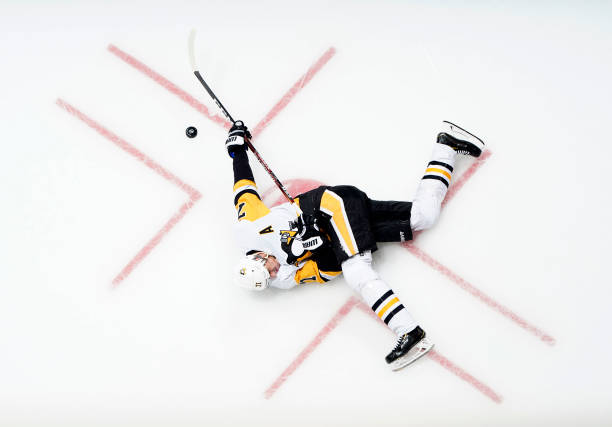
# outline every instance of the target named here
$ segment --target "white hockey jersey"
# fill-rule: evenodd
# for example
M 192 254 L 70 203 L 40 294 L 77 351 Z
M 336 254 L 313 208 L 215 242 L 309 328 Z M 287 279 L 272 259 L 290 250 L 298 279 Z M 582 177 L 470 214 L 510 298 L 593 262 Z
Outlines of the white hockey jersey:
M 276 280 L 272 281 L 271 286 L 285 289 L 303 283 L 324 283 L 340 274 L 340 272 L 324 272 L 320 271 L 315 261 L 310 260 L 311 252 L 304 249 L 301 241 L 295 238 L 297 231 L 292 227 L 297 218 L 296 208 L 289 203 L 283 204 L 269 209 L 261 200 L 254 182 L 243 178 L 234 184 L 234 199 L 238 223 L 234 226 L 235 238 L 243 253 L 254 250 L 265 252 L 276 257 L 281 266 Z

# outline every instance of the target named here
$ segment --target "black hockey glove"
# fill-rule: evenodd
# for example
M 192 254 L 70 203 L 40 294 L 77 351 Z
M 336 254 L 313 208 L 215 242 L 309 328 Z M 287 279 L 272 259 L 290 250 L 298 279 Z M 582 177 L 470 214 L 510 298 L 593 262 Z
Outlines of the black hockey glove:
M 251 140 L 251 135 L 248 129 L 241 120 L 239 120 L 234 122 L 233 126 L 229 129 L 228 137 L 225 143 L 226 148 L 230 157 L 234 158 L 234 153 L 238 151 L 246 151 L 248 147 L 245 142 L 245 140 Z
M 292 228 L 297 229 L 296 239 L 301 240 L 304 250 L 312 251 L 323 246 L 326 241 L 318 226 L 316 218 L 314 216 L 306 214 L 300 214 L 296 221 L 292 223 Z

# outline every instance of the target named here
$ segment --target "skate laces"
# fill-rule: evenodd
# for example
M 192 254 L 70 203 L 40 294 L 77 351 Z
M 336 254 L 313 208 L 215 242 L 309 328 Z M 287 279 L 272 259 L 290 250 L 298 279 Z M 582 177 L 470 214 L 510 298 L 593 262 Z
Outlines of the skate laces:
M 409 334 L 407 333 L 405 334 L 404 334 L 399 338 L 397 343 L 393 351 L 397 351 L 400 350 L 403 344 L 408 338 Z

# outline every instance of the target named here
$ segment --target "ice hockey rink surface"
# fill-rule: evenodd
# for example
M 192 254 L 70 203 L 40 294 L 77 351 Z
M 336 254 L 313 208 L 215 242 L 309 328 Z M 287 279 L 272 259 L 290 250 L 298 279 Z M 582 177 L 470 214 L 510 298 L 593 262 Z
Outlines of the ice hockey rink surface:
M 610 303 L 612 295 L 609 270 L 612 206 L 609 184 L 612 53 L 612 6 L 606 2 L 462 2 L 358 1 L 352 2 L 206 1 L 138 2 L 5 1 L 0 4 L 2 154 L 0 172 L 3 198 L 0 281 L 0 426 L 287 426 L 462 425 L 537 426 L 612 425 Z M 439 222 L 407 244 L 382 244 L 374 256 L 375 267 L 436 344 L 432 352 L 400 372 L 390 372 L 383 359 L 396 339 L 340 278 L 327 284 L 251 293 L 232 286 L 229 270 L 240 255 L 232 240 L 233 207 L 231 162 L 223 146 L 228 123 L 191 72 L 187 45 L 191 29 L 196 30 L 195 57 L 201 73 L 234 117 L 245 121 L 263 158 L 294 195 L 318 184 L 354 184 L 375 199 L 411 200 L 425 168 L 441 120 L 452 120 L 485 140 L 488 150 L 478 159 L 460 158 Z M 256 180 L 269 205 L 283 199 L 262 167 L 251 157 Z M 188 125 L 199 129 L 195 139 L 185 137 Z

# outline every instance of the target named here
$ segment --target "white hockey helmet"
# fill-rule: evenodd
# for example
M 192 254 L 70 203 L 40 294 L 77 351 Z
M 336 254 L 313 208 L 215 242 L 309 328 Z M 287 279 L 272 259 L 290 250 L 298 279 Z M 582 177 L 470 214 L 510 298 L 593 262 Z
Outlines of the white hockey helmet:
M 259 253 L 253 253 L 243 257 L 234 268 L 233 277 L 234 283 L 239 286 L 246 289 L 256 291 L 261 291 L 268 288 L 270 280 L 270 274 L 268 270 L 265 266 L 267 259 L 267 253 L 264 257 Z

